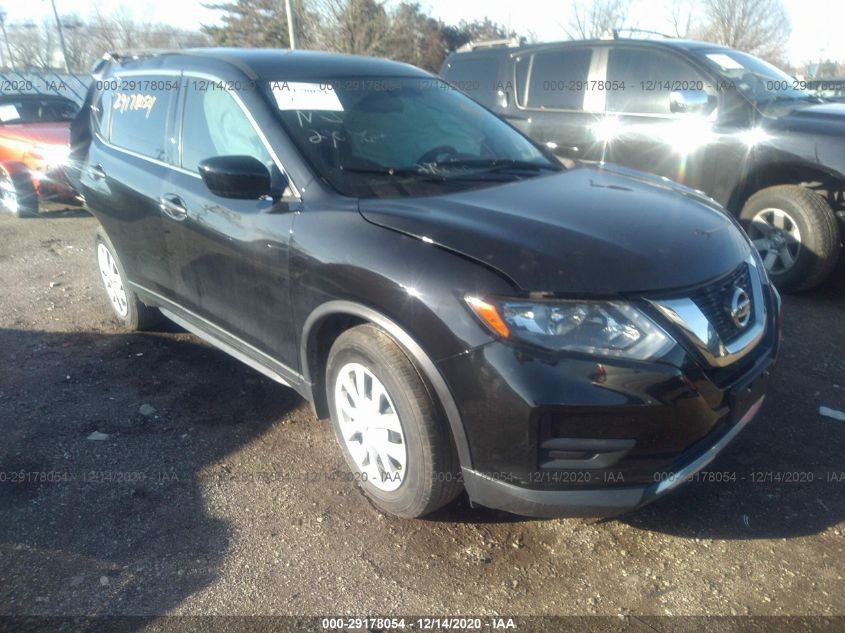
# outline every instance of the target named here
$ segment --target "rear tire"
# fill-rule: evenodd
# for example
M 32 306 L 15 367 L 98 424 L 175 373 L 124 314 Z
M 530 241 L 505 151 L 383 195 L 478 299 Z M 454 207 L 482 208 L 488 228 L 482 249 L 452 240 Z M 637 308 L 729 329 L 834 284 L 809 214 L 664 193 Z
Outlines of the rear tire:
M 449 428 L 423 379 L 403 349 L 383 330 L 370 324 L 353 327 L 337 338 L 329 353 L 326 371 L 327 394 L 333 427 L 345 459 L 363 491 L 380 510 L 400 517 L 413 518 L 428 514 L 452 501 L 462 490 L 459 462 Z
M 34 217 L 38 215 L 39 204 L 36 190 L 28 173 L 23 170 L 11 170 L 0 164 L 0 207 L 10 212 L 17 217 Z
M 115 248 L 104 231 L 99 228 L 95 240 L 95 248 L 98 270 L 114 316 L 130 331 L 143 331 L 151 329 L 160 323 L 163 317 L 157 309 L 145 305 L 128 285 L 125 271 Z
M 760 253 L 770 278 L 778 288 L 784 291 L 797 291 L 810 289 L 820 284 L 834 269 L 839 256 L 840 246 L 839 228 L 833 210 L 822 196 L 806 188 L 794 185 L 782 185 L 761 190 L 749 198 L 740 214 L 741 222 Z

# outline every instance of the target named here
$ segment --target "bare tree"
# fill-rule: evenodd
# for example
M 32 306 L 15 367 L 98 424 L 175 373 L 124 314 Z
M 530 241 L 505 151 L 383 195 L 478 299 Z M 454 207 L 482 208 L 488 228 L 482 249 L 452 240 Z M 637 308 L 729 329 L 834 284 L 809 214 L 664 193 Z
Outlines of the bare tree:
M 231 0 L 224 2 L 204 4 L 206 8 L 222 11 L 220 25 L 203 25 L 201 30 L 210 37 L 213 44 L 223 46 L 278 48 L 289 48 L 289 37 L 284 0 Z M 294 0 L 292 4 L 297 26 L 297 48 L 311 48 L 317 45 L 317 39 L 319 35 L 319 19 L 307 0 Z
M 425 14 L 418 3 L 403 2 L 390 13 L 390 29 L 387 45 L 387 49 L 392 59 L 412 64 L 434 72 L 438 71 L 446 55 L 446 46 L 439 21 Z
M 41 25 L 31 22 L 9 25 L 8 30 L 8 38 L 15 67 L 21 69 L 50 69 L 58 66 L 59 61 L 55 59 L 58 52 L 57 40 L 55 36 L 55 29 L 52 19 L 45 18 Z
M 706 0 L 704 10 L 704 18 L 699 38 L 711 41 L 754 54 L 775 63 L 782 63 L 784 59 L 784 49 L 791 32 L 791 24 L 781 0 Z
M 631 0 L 578 0 L 572 4 L 572 14 L 568 26 L 564 28 L 571 39 L 592 39 L 601 37 L 625 25 L 630 10 Z
M 319 11 L 324 16 L 323 43 L 328 50 L 345 53 L 375 56 L 380 55 L 387 56 L 390 25 L 390 18 L 382 3 L 372 0 L 323 0 Z
M 671 0 L 669 4 L 669 17 L 672 28 L 672 35 L 679 38 L 685 38 L 689 36 L 693 29 L 695 11 L 694 13 L 693 0 Z

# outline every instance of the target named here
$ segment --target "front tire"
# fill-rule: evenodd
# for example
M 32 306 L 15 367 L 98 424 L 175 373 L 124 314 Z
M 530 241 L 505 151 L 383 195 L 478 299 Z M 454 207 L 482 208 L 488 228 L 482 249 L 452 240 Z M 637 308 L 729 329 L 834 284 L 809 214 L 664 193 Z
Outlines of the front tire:
M 806 188 L 793 185 L 783 185 L 764 189 L 751 196 L 740 213 L 740 219 L 750 238 L 760 253 L 770 278 L 778 288 L 784 291 L 797 291 L 810 289 L 821 283 L 835 267 L 839 254 L 839 227 L 831 207 L 822 196 Z
M 8 169 L 0 164 L 0 207 L 20 218 L 25 217 L 34 217 L 38 215 L 39 204 L 36 190 L 28 173 L 24 170 Z
M 114 316 L 130 331 L 141 331 L 148 330 L 160 323 L 162 316 L 158 310 L 145 305 L 128 285 L 125 271 L 116 250 L 105 232 L 101 228 L 97 233 L 95 240 L 95 248 L 98 270 Z
M 329 353 L 326 372 L 327 395 L 334 429 L 344 457 L 364 493 L 383 511 L 400 517 L 413 518 L 428 514 L 452 501 L 462 490 L 458 459 L 449 428 L 419 373 L 404 351 L 386 332 L 370 323 L 352 328 L 337 338 Z

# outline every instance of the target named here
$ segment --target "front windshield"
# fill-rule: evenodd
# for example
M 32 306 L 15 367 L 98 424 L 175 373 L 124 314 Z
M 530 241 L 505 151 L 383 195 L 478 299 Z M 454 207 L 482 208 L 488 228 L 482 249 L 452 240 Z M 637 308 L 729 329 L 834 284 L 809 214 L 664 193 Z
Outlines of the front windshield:
M 37 98 L 27 97 L 21 98 L 7 97 L 0 100 L 0 125 L 7 124 L 45 123 L 73 121 L 79 109 L 75 103 L 67 99 L 59 98 Z
M 309 82 L 272 81 L 269 86 L 284 127 L 305 158 L 323 178 L 342 194 L 357 197 L 392 197 L 430 195 L 488 186 L 517 179 L 534 177 L 561 169 L 560 164 L 539 150 L 533 143 L 489 112 L 444 82 L 433 78 L 347 78 Z
M 802 82 L 782 71 L 773 65 L 749 54 L 727 49 L 716 49 L 697 53 L 707 65 L 718 73 L 725 81 L 727 85 L 734 86 L 756 104 L 763 106 L 779 103 L 814 100 L 812 94 L 806 90 Z

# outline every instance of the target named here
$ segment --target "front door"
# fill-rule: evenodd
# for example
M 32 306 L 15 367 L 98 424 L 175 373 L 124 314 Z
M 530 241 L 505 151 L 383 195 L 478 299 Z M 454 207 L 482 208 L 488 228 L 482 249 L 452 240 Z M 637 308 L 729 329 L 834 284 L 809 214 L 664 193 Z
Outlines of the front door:
M 296 367 L 296 350 L 293 342 L 288 270 L 288 247 L 296 201 L 267 199 L 247 200 L 218 197 L 208 189 L 199 175 L 198 165 L 203 159 L 220 156 L 245 155 L 257 158 L 276 174 L 281 173 L 267 146 L 248 117 L 240 96 L 206 82 L 197 82 L 186 76 L 183 82 L 184 103 L 181 109 L 181 149 L 174 168 L 169 172 L 162 197 L 165 221 L 171 228 L 168 239 L 174 270 L 174 281 L 182 306 L 253 347 L 291 367 Z
M 709 191 L 712 183 L 707 181 L 715 156 L 713 149 L 719 138 L 712 113 L 717 100 L 714 87 L 704 76 L 682 59 L 667 52 L 650 48 L 620 45 L 609 47 L 606 82 L 621 89 L 608 91 L 606 97 L 606 117 L 592 128 L 595 141 L 603 147 L 603 157 L 605 161 L 656 174 L 696 189 Z M 672 111 L 672 92 L 707 93 L 714 106 L 700 115 Z

